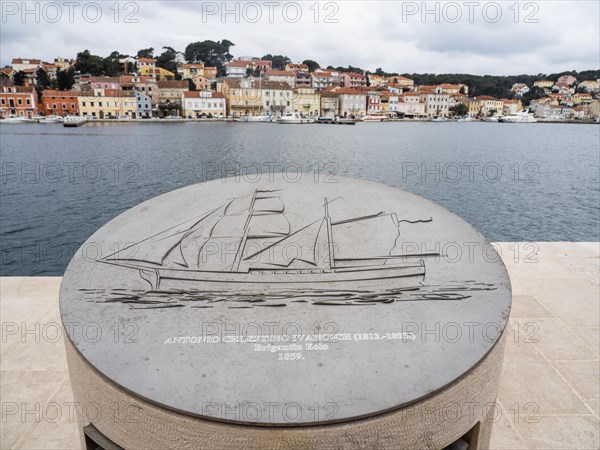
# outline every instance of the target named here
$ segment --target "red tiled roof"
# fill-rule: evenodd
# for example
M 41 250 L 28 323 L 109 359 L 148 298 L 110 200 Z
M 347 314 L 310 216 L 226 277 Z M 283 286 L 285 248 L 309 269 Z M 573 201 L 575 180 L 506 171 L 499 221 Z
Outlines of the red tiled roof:
M 363 95 L 367 96 L 365 92 L 354 88 L 346 87 L 341 87 L 343 88 L 339 88 L 336 92 L 336 94 L 340 94 L 359 95 Z
M 34 59 L 18 58 L 13 58 L 12 63 L 13 64 L 31 64 L 40 65 L 42 61 L 39 59 Z
M 267 76 L 289 76 L 293 77 L 295 76 L 294 72 L 290 71 L 274 70 L 268 70 L 267 72 Z
M 155 63 L 156 61 L 156 59 L 150 58 L 138 58 L 138 62 L 142 62 Z

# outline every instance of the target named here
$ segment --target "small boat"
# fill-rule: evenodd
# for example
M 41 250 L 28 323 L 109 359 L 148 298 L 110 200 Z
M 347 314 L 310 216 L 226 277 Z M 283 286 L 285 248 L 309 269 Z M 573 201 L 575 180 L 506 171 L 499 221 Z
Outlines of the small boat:
M 295 112 L 291 112 L 285 114 L 276 121 L 280 124 L 301 124 L 314 123 L 314 119 L 302 117 L 299 113 Z
M 83 117 L 75 116 L 68 116 L 64 118 L 63 122 L 63 126 L 66 127 L 78 127 L 83 125 L 87 123 L 87 119 Z
M 340 117 L 333 118 L 319 117 L 316 121 L 316 123 L 321 124 L 345 125 L 354 125 L 356 124 L 356 120 L 347 118 L 338 118 Z
M 388 120 L 389 119 L 387 116 L 383 115 L 368 115 L 363 118 L 363 121 L 368 122 L 383 122 Z
M 26 118 L 22 116 L 11 115 L 6 118 L 0 120 L 0 123 L 5 124 L 21 124 L 26 123 L 28 122 L 27 118 Z
M 534 117 L 533 113 L 528 113 L 530 112 L 524 110 L 519 112 L 500 117 L 498 122 L 509 123 L 535 123 L 538 121 Z
M 59 116 L 55 115 L 51 116 L 49 116 L 41 118 L 39 121 L 40 124 L 48 124 L 61 123 L 63 120 L 63 118 Z
M 468 117 L 463 117 L 458 119 L 457 122 L 473 122 L 476 120 L 471 117 L 470 117 L 466 116 Z
M 483 121 L 488 122 L 499 122 L 499 116 L 491 116 L 489 117 L 485 117 L 483 120 Z
M 248 122 L 261 122 L 265 123 L 272 122 L 272 117 L 269 115 L 258 115 L 256 116 L 249 116 L 247 119 Z
M 429 119 L 429 121 L 434 122 L 448 122 L 449 120 L 448 118 L 439 116 L 441 117 L 436 117 Z

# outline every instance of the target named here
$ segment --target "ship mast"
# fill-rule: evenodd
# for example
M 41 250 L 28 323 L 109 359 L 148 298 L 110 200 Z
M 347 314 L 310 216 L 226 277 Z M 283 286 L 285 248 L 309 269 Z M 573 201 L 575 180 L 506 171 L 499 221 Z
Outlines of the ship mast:
M 332 225 L 330 215 L 329 217 L 328 200 L 326 196 L 324 199 L 325 218 L 327 226 L 328 253 L 329 261 L 329 269 L 333 269 L 335 265 L 334 255 L 333 242 Z
M 254 212 L 254 207 L 258 191 L 259 190 L 255 190 L 250 204 L 249 209 L 248 215 L 244 227 L 244 232 L 232 266 L 231 272 L 239 271 L 239 268 L 243 254 L 244 249 L 247 241 L 250 224 L 251 219 Z

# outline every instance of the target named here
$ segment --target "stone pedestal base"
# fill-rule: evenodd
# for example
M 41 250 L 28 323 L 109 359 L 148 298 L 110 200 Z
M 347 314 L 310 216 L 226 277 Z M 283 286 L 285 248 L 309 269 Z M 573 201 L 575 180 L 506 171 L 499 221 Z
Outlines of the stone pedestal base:
M 441 449 L 462 438 L 469 443 L 469 450 L 488 448 L 493 424 L 501 413 L 495 403 L 503 356 L 504 335 L 478 365 L 452 384 L 415 404 L 390 412 L 364 419 L 320 426 L 278 427 L 239 425 L 203 419 L 175 412 L 139 398 L 117 386 L 86 362 L 67 338 L 66 348 L 71 382 L 77 407 L 78 421 L 84 447 L 85 439 L 83 428 L 91 424 L 105 440 L 125 449 L 264 449 L 268 448 L 289 449 L 325 448 L 348 449 L 358 448 L 429 449 Z

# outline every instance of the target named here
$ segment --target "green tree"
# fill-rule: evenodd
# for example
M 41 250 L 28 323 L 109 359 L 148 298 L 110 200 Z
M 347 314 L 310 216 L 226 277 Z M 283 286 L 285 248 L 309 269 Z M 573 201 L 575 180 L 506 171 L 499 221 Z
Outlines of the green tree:
M 90 74 L 93 76 L 99 76 L 104 75 L 104 59 L 100 56 L 96 55 L 92 55 L 89 50 L 84 50 L 83 52 L 79 52 L 76 59 L 75 68 L 78 71 L 83 74 Z
M 462 116 L 466 116 L 468 113 L 468 106 L 461 102 L 460 102 L 448 109 L 454 113 L 454 115 L 462 117 Z
M 202 62 L 207 66 L 213 66 L 217 68 L 218 75 L 225 75 L 225 64 L 233 58 L 229 51 L 235 44 L 225 39 L 225 40 L 215 42 L 215 41 L 208 40 L 190 43 L 185 50 L 185 57 L 187 61 L 194 63 Z
M 23 86 L 25 82 L 26 78 L 26 73 L 22 71 L 19 71 L 15 73 L 13 77 L 13 81 L 14 85 L 19 86 Z
M 522 98 L 522 102 L 524 106 L 529 106 L 532 100 L 536 100 L 540 98 L 548 96 L 547 95 L 544 89 L 537 86 L 533 86 L 528 92 L 524 94 Z
M 140 58 L 153 58 L 154 48 L 150 47 L 151 48 L 141 49 L 137 52 L 137 57 Z
M 289 57 L 282 55 L 276 55 L 266 54 L 268 55 L 264 55 L 261 59 L 266 60 L 268 60 L 272 62 L 272 68 L 276 70 L 284 70 L 285 66 L 291 62 L 291 60 Z
M 177 52 L 173 48 L 169 47 L 163 47 L 164 52 L 156 58 L 157 60 L 156 64 L 157 66 L 174 73 L 178 72 L 177 71 L 177 64 L 175 60 Z
M 303 63 L 304 64 L 308 66 L 308 68 L 309 72 L 313 72 L 318 69 L 320 68 L 320 66 L 316 61 L 310 60 L 304 60 Z
M 41 67 L 36 70 L 36 74 L 37 86 L 42 89 L 46 89 L 51 85 L 51 81 L 48 73 Z
M 71 67 L 66 70 L 57 70 L 57 85 L 58 89 L 63 90 L 70 90 L 75 83 L 75 68 Z
M 121 58 L 121 54 L 117 51 L 113 51 L 109 56 L 103 59 L 103 70 L 105 75 L 111 77 L 119 76 L 121 72 L 119 59 Z

